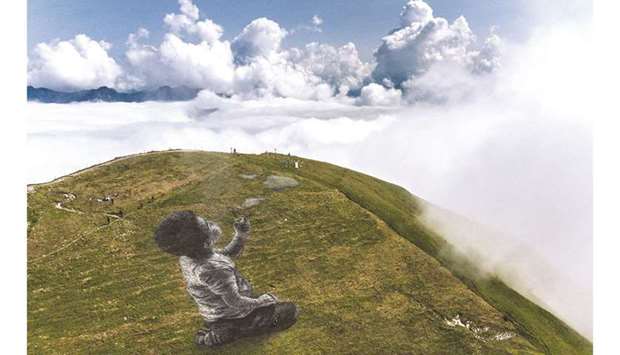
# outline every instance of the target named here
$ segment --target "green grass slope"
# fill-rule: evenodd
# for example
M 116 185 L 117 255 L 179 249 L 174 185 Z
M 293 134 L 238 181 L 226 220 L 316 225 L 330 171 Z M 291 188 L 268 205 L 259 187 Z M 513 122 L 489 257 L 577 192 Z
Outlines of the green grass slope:
M 298 323 L 286 332 L 241 341 L 208 352 L 228 354 L 400 353 L 405 354 L 531 354 L 535 353 L 590 354 L 593 346 L 554 316 L 524 298 L 497 279 L 478 279 L 475 267 L 452 251 L 439 235 L 425 228 L 418 220 L 421 202 L 402 188 L 334 165 L 304 159 L 302 169 L 293 169 L 282 155 L 236 155 L 202 152 L 165 151 L 122 158 L 28 190 L 28 352 L 34 354 L 99 353 L 133 353 L 156 354 L 200 353 L 192 343 L 194 331 L 200 326 L 200 318 L 191 298 L 186 294 L 176 258 L 158 251 L 151 238 L 160 220 L 173 210 L 190 209 L 220 224 L 229 236 L 234 217 L 242 212 L 251 216 L 253 234 L 236 266 L 252 282 L 258 293 L 269 292 L 298 303 L 302 310 Z M 290 176 L 301 184 L 277 192 L 263 185 L 269 175 Z M 234 208 L 253 196 L 265 198 L 259 205 L 245 209 Z M 96 201 L 107 195 L 114 197 L 114 203 Z M 466 327 L 450 322 L 458 315 Z

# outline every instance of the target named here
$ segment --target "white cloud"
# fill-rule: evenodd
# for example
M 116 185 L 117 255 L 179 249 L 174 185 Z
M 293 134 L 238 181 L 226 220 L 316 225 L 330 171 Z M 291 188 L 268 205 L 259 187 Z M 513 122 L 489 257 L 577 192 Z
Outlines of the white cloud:
M 400 14 L 400 21 L 402 27 L 406 27 L 413 23 L 425 24 L 433 19 L 433 10 L 427 3 L 423 1 L 413 0 L 409 0 L 403 7 Z
M 377 66 L 361 61 L 354 43 L 348 43 L 340 47 L 317 43 L 310 43 L 301 48 L 282 49 L 282 41 L 290 33 L 274 21 L 263 17 L 252 20 L 231 42 L 221 39 L 224 29 L 210 19 L 201 20 L 199 8 L 190 0 L 179 0 L 179 12 L 167 14 L 163 20 L 169 31 L 158 45 L 147 44 L 149 33 L 147 29 L 141 28 L 128 36 L 126 53 L 127 67 L 123 70 L 107 53 L 108 43 L 92 41 L 82 34 L 71 41 L 65 41 L 50 45 L 42 43 L 37 48 L 29 70 L 29 82 L 41 86 L 71 90 L 106 85 L 122 90 L 149 88 L 165 85 L 194 87 L 246 97 L 277 96 L 319 100 L 335 96 L 342 98 L 348 93 L 356 91 L 369 82 L 371 73 L 376 83 L 385 86 L 385 91 L 370 85 L 357 103 L 379 105 L 400 103 L 400 92 L 392 90 L 394 86 L 402 90 L 407 102 L 426 100 L 440 102 L 458 95 L 453 91 L 468 92 L 472 85 L 441 85 L 441 77 L 460 78 L 450 82 L 461 84 L 477 80 L 467 77 L 468 73 L 487 73 L 498 67 L 501 39 L 493 32 L 480 48 L 474 48 L 475 38 L 464 18 L 460 17 L 451 24 L 442 18 L 433 16 L 432 7 L 420 0 L 410 0 L 401 11 L 402 27 L 383 38 L 383 42 L 376 52 Z M 324 21 L 316 14 L 311 20 L 312 27 L 318 28 Z
M 494 28 L 492 27 L 490 35 L 486 38 L 482 47 L 479 51 L 474 51 L 471 53 L 472 59 L 472 69 L 473 73 L 488 73 L 498 69 L 501 65 L 500 59 L 503 47 L 503 41 L 495 32 Z
M 161 44 L 157 46 L 140 43 L 148 37 L 148 31 L 142 29 L 128 37 L 126 57 L 131 69 L 123 77 L 122 88 L 126 89 L 166 85 L 175 86 L 181 85 L 207 89 L 215 92 L 238 95 L 245 98 L 268 97 L 287 97 L 319 100 L 328 98 L 337 93 L 344 95 L 351 89 L 359 88 L 370 71 L 370 66 L 360 60 L 354 44 L 350 43 L 338 48 L 313 42 L 301 49 L 283 50 L 280 45 L 289 32 L 274 21 L 266 18 L 259 18 L 252 21 L 230 42 L 221 40 L 221 27 L 210 20 L 200 21 L 197 9 L 190 1 L 181 1 L 180 14 L 169 14 L 163 19 L 172 32 L 165 35 Z M 199 34 L 203 28 L 212 35 Z M 313 22 L 320 22 L 318 16 Z
M 314 26 L 319 26 L 323 24 L 323 19 L 317 15 L 313 15 L 311 21 Z
M 332 88 L 328 85 L 321 82 L 319 78 L 301 70 L 291 63 L 287 61 L 283 53 L 273 53 L 269 58 L 263 57 L 257 57 L 247 64 L 237 67 L 235 73 L 235 92 L 247 98 L 266 97 L 276 96 L 277 97 L 285 97 L 320 100 L 329 98 L 333 93 Z
M 287 31 L 274 21 L 267 18 L 262 17 L 254 20 L 243 29 L 239 35 L 235 37 L 232 43 L 232 48 L 236 59 L 242 63 L 247 63 L 258 57 L 268 58 L 277 54 L 280 49 L 282 41 L 287 34 Z
M 102 86 L 114 87 L 117 80 L 122 73 L 122 69 L 108 53 L 110 46 L 107 42 L 94 40 L 83 34 L 79 34 L 73 39 L 66 41 L 54 41 L 50 43 L 39 43 L 33 51 L 33 55 L 28 64 L 28 84 L 37 87 L 45 87 L 53 89 L 71 91 L 75 90 L 96 88 Z
M 157 47 L 139 44 L 129 48 L 126 53 L 127 60 L 132 68 L 132 75 L 126 79 L 132 82 L 134 86 L 158 86 L 165 85 L 204 88 L 220 92 L 226 92 L 231 89 L 234 75 L 234 69 L 233 58 L 229 42 L 214 41 L 210 43 L 205 41 L 197 43 L 186 42 L 175 34 L 169 33 L 164 36 L 162 43 Z
M 437 63 L 448 63 L 466 68 L 471 71 L 482 72 L 492 71 L 498 60 L 496 56 L 500 53 L 496 48 L 499 43 L 499 37 L 494 33 L 481 50 L 476 49 L 476 38 L 464 17 L 459 17 L 452 23 L 441 17 L 434 17 L 432 9 L 428 4 L 421 0 L 410 0 L 403 8 L 401 15 L 401 27 L 395 30 L 383 38 L 381 46 L 376 50 L 375 55 L 377 65 L 372 75 L 375 81 L 381 83 L 387 80 L 398 87 L 408 80 L 414 80 L 418 77 L 423 75 Z
M 371 66 L 360 59 L 356 48 L 354 44 L 350 42 L 338 48 L 329 45 L 313 42 L 308 44 L 302 49 L 293 48 L 287 52 L 289 60 L 303 70 L 319 78 L 324 82 L 328 84 L 338 93 L 345 94 L 351 89 L 358 89 L 370 72 Z
M 171 86 L 184 86 L 208 89 L 224 93 L 229 91 L 233 88 L 234 70 L 233 56 L 229 41 L 220 41 L 224 29 L 209 19 L 199 20 L 200 13 L 198 8 L 189 0 L 179 0 L 180 14 L 171 13 L 164 16 L 164 22 L 171 31 L 165 34 L 161 43 L 157 46 L 141 43 L 142 39 L 148 38 L 148 30 L 140 29 L 135 34 L 130 34 L 127 42 L 128 48 L 125 54 L 129 67 L 119 87 L 123 89 L 150 88 L 166 85 Z
M 177 33 L 181 33 L 188 30 L 188 29 L 193 27 L 195 23 L 191 18 L 184 14 L 176 14 L 172 13 L 168 14 L 164 17 L 164 23 L 169 27 L 172 32 Z
M 193 4 L 191 0 L 180 0 L 178 1 L 180 8 L 180 14 L 170 13 L 172 14 L 167 14 L 164 18 L 164 23 L 168 25 L 175 32 L 180 32 L 190 27 L 198 20 L 199 16 L 199 10 L 197 6 Z
M 171 13 L 166 15 L 164 18 L 164 22 L 172 32 L 180 36 L 181 36 L 185 33 L 191 35 L 198 35 L 200 40 L 212 43 L 219 40 L 223 33 L 223 28 L 210 19 L 199 21 L 199 8 L 189 0 L 179 0 L 180 10 L 180 14 Z
M 190 1 L 180 1 L 180 13 L 167 14 L 163 20 L 171 32 L 166 34 L 161 44 L 157 46 L 140 43 L 148 37 L 148 31 L 141 29 L 128 37 L 126 57 L 131 69 L 123 77 L 121 88 L 128 89 L 166 85 L 175 86 L 182 85 L 206 89 L 217 92 L 236 95 L 246 98 L 269 97 L 287 97 L 319 100 L 329 98 L 336 94 L 345 95 L 350 89 L 358 89 L 370 72 L 371 66 L 361 61 L 354 43 L 348 43 L 338 48 L 325 44 L 311 43 L 300 49 L 294 48 L 287 50 L 282 49 L 282 41 L 290 33 L 274 21 L 263 17 L 251 21 L 231 42 L 220 40 L 223 31 L 221 27 L 208 19 L 201 22 L 198 8 Z M 323 20 L 315 15 L 312 19 L 313 26 L 319 26 Z
M 179 0 L 180 10 L 182 14 L 195 21 L 199 18 L 199 10 L 197 6 L 193 4 L 191 0 Z
M 249 23 L 232 42 L 232 48 L 238 65 L 235 72 L 235 93 L 251 98 L 269 96 L 309 99 L 326 99 L 337 93 L 346 94 L 350 89 L 359 87 L 369 72 L 369 66 L 360 60 L 355 45 L 349 43 L 339 48 L 313 42 L 300 49 L 294 48 L 287 50 L 281 50 L 281 43 L 288 32 L 273 21 L 265 18 L 259 18 Z
M 494 76 L 486 76 L 482 77 L 473 75 L 469 69 L 452 62 L 441 62 L 434 65 L 421 75 L 412 77 L 400 85 L 404 93 L 404 98 L 407 103 L 424 103 L 443 104 L 450 101 L 463 101 L 470 100 L 478 95 L 486 95 L 485 89 L 498 79 Z
M 196 22 L 196 31 L 201 39 L 209 43 L 212 43 L 220 39 L 223 33 L 223 28 L 211 20 L 209 19 L 205 19 L 207 20 Z
M 133 48 L 137 48 L 140 44 L 140 40 L 144 39 L 148 39 L 150 35 L 150 33 L 147 29 L 143 28 L 139 28 L 136 32 L 129 35 L 126 43 L 128 47 Z
M 210 19 L 201 20 L 198 7 L 190 0 L 179 0 L 179 12 L 167 14 L 163 20 L 169 30 L 158 45 L 147 44 L 149 33 L 144 27 L 128 36 L 126 54 L 127 67 L 123 70 L 106 54 L 107 44 L 101 43 L 103 55 L 82 56 L 82 70 L 51 70 L 57 67 L 54 63 L 67 62 L 59 53 L 58 60 L 45 60 L 50 56 L 41 55 L 33 60 L 29 74 L 31 82 L 54 88 L 63 87 L 69 89 L 107 85 L 122 90 L 152 88 L 163 85 L 196 87 L 228 94 L 236 94 L 248 98 L 267 96 L 288 97 L 319 100 L 336 96 L 343 99 L 348 92 L 359 92 L 362 86 L 369 83 L 371 71 L 376 83 L 385 86 L 385 91 L 370 85 L 358 104 L 384 105 L 400 103 L 400 92 L 391 89 L 395 86 L 403 91 L 407 102 L 423 100 L 440 101 L 455 95 L 446 95 L 445 87 L 434 86 L 442 74 L 439 69 L 456 66 L 465 68 L 472 73 L 491 72 L 498 64 L 500 38 L 493 33 L 479 49 L 472 48 L 476 38 L 462 16 L 450 25 L 445 19 L 433 16 L 431 7 L 420 0 L 413 0 L 407 3 L 400 16 L 403 27 L 386 36 L 376 53 L 377 65 L 361 61 L 354 43 L 348 43 L 340 47 L 317 43 L 310 43 L 301 48 L 282 49 L 282 42 L 289 32 L 274 21 L 263 17 L 251 21 L 231 42 L 221 39 L 224 29 Z M 318 28 L 323 20 L 316 14 L 311 20 L 312 26 Z M 474 80 L 459 74 L 463 82 Z M 461 91 L 468 91 L 472 86 L 461 86 Z M 40 44 L 40 49 L 51 48 L 46 44 Z M 87 68 L 93 73 L 89 76 L 85 72 Z M 103 62 L 110 64 L 101 69 Z
M 185 42 L 179 38 L 172 34 L 167 34 L 159 48 L 161 62 L 171 70 L 168 74 L 170 79 L 189 86 L 207 88 L 222 92 L 229 88 L 232 78 L 233 71 L 232 56 L 228 42 L 215 42 L 211 44 L 204 42 L 196 44 Z
M 363 105 L 378 106 L 388 106 L 399 105 L 401 101 L 401 92 L 399 89 L 389 88 L 385 88 L 384 86 L 374 83 L 370 83 L 362 88 L 358 103 Z
M 303 24 L 296 26 L 288 31 L 288 35 L 293 35 L 300 31 L 305 31 L 321 33 L 322 29 L 321 25 L 323 24 L 324 20 L 319 16 L 315 14 L 310 20 L 309 24 Z

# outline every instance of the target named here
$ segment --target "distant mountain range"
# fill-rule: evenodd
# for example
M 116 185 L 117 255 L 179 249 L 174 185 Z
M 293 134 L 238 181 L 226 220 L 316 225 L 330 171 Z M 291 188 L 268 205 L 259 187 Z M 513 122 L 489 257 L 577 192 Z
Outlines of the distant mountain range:
M 28 101 L 35 101 L 43 103 L 60 103 L 83 102 L 95 102 L 99 101 L 108 102 L 134 102 L 157 101 L 184 101 L 191 100 L 196 97 L 200 89 L 185 87 L 186 86 L 175 87 L 163 86 L 151 91 L 119 92 L 113 89 L 104 86 L 96 89 L 78 91 L 74 92 L 62 92 L 44 88 L 36 88 L 28 85 L 27 90 L 27 97 Z

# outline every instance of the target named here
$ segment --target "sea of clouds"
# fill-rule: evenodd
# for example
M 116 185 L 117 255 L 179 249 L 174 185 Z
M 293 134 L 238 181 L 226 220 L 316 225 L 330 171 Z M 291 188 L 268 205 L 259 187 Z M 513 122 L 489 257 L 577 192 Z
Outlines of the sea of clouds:
M 205 88 L 193 102 L 28 104 L 28 182 L 42 182 L 118 156 L 153 150 L 178 148 L 255 153 L 275 150 L 334 163 L 399 184 L 422 198 L 488 226 L 493 232 L 477 233 L 455 222 L 449 223 L 433 210 L 427 211 L 426 219 L 460 249 L 476 258 L 486 271 L 499 273 L 520 291 L 532 297 L 590 338 L 592 333 L 592 197 L 591 138 L 588 103 L 581 93 L 588 78 L 580 68 L 588 68 L 589 26 L 556 22 L 533 32 L 528 41 L 519 44 L 505 42 L 492 29 L 482 40 L 473 34 L 463 16 L 452 22 L 434 15 L 430 5 L 420 0 L 406 2 L 396 26 L 380 42 L 371 63 L 362 62 L 352 42 L 339 47 L 313 42 L 302 48 L 282 48 L 281 41 L 291 33 L 274 21 L 262 17 L 251 22 L 232 41 L 222 40 L 223 29 L 210 19 L 201 19 L 198 9 L 190 0 L 180 0 L 179 13 L 163 17 L 169 31 L 159 45 L 147 44 L 149 31 L 141 28 L 129 36 L 125 60 L 118 61 L 108 55 L 109 44 L 80 35 L 70 40 L 38 44 L 29 63 L 28 84 L 62 90 L 86 89 L 105 85 L 121 90 L 183 85 Z M 318 31 L 324 22 L 316 15 L 308 26 Z

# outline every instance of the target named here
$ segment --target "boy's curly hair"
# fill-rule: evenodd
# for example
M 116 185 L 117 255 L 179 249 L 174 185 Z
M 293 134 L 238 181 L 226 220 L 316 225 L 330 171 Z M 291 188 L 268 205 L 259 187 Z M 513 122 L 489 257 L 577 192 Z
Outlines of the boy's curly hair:
M 177 211 L 172 213 L 161 222 L 155 232 L 154 237 L 155 242 L 162 251 L 178 256 L 191 256 L 203 249 L 204 242 L 206 238 L 204 229 L 203 231 L 194 212 L 190 211 Z

